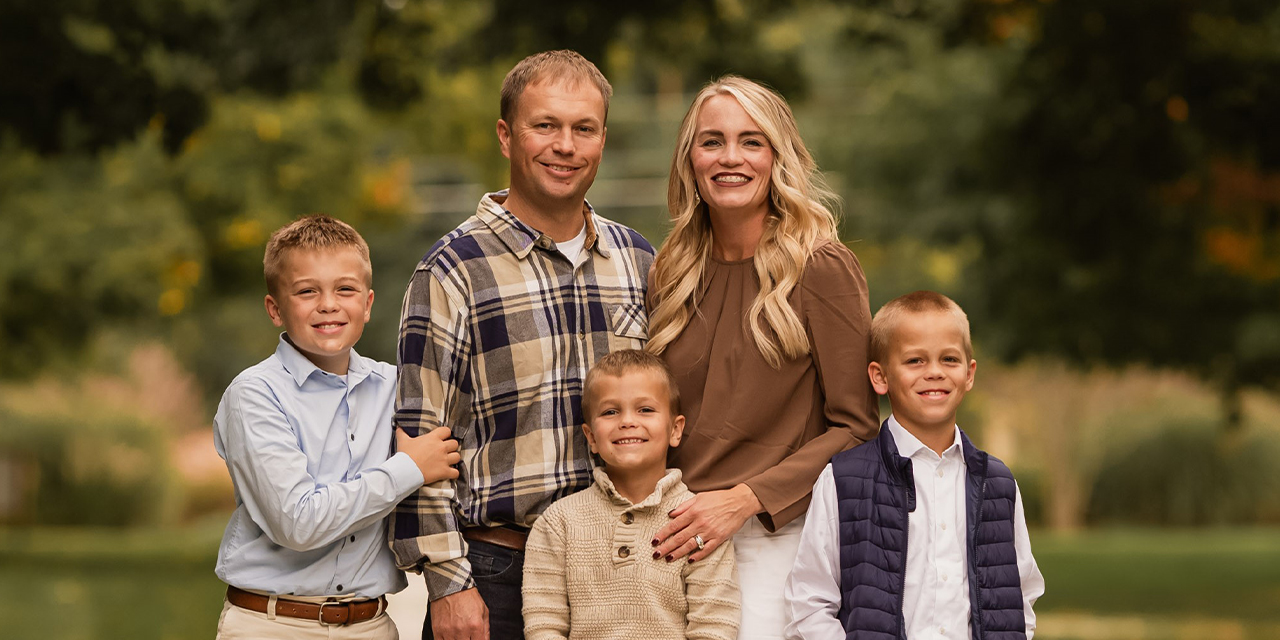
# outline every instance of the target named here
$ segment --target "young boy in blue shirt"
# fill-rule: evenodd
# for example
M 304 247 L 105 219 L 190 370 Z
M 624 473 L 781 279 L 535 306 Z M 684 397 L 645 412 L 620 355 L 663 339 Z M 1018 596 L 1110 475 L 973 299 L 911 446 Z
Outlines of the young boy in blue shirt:
M 1012 474 L 1000 460 L 976 448 L 956 424 L 956 414 L 964 394 L 972 388 L 977 364 L 973 358 L 967 317 L 957 304 L 939 293 L 920 291 L 895 299 L 881 308 L 872 321 L 869 375 L 877 394 L 888 395 L 893 411 L 875 439 L 835 456 L 816 482 L 795 564 L 786 584 L 787 637 L 817 640 L 866 637 L 1008 640 L 1032 637 L 1036 625 L 1032 606 L 1044 590 L 1043 578 L 1031 553 L 1021 498 Z
M 235 490 L 236 507 L 220 544 L 215 574 L 229 585 L 217 633 L 217 638 L 398 638 L 394 625 L 385 614 L 385 594 L 399 591 L 407 584 L 388 547 L 384 517 L 403 499 L 425 484 L 456 476 L 457 444 L 444 427 L 414 439 L 396 432 L 397 453 L 392 454 L 392 418 L 397 368 L 358 355 L 352 348 L 361 335 L 374 299 L 368 245 L 352 227 L 329 216 L 307 216 L 273 233 L 264 260 L 267 312 L 275 325 L 284 328 L 274 355 L 236 376 L 221 400 L 214 421 L 215 447 L 227 464 Z

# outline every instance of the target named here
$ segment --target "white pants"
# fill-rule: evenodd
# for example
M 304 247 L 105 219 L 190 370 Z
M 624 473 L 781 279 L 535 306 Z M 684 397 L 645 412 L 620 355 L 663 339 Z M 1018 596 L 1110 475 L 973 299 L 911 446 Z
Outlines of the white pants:
M 370 620 L 344 626 L 324 626 L 317 621 L 281 616 L 268 617 L 266 613 L 257 612 L 235 606 L 224 600 L 224 606 L 220 617 L 216 636 L 217 640 L 274 640 L 279 639 L 328 640 L 399 640 L 397 628 L 390 618 L 384 613 Z
M 738 640 L 781 640 L 786 622 L 783 600 L 783 587 L 795 561 L 804 522 L 803 515 L 774 533 L 769 533 L 756 517 L 752 517 L 733 538 L 742 599 L 742 617 Z

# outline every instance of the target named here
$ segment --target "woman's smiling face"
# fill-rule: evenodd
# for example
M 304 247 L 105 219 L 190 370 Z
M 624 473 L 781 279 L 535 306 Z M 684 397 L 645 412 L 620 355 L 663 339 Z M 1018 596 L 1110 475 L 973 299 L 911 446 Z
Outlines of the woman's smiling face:
M 732 95 L 718 94 L 706 100 L 698 116 L 691 157 L 694 175 L 700 196 L 714 214 L 736 214 L 759 215 L 767 213 L 770 193 L 773 150 L 765 134 Z

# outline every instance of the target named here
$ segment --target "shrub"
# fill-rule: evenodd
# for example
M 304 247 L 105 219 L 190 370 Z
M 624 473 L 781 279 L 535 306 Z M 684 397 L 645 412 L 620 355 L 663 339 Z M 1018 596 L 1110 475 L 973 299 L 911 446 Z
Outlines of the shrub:
M 1106 455 L 1095 477 L 1087 511 L 1087 519 L 1094 524 L 1111 523 L 1166 525 L 1252 524 L 1274 520 L 1280 513 L 1277 502 L 1280 491 L 1280 438 L 1269 432 L 1228 436 L 1213 422 L 1183 420 L 1154 431 L 1126 447 L 1120 447 Z
M 0 523 L 30 525 L 79 525 L 122 526 L 161 523 L 174 509 L 177 485 L 171 481 L 167 455 L 167 438 L 162 430 L 134 417 L 96 413 L 82 406 L 75 415 L 66 410 L 37 414 L 17 412 L 0 407 L 0 460 L 7 460 L 17 476 L 16 500 L 5 513 L 0 513 Z

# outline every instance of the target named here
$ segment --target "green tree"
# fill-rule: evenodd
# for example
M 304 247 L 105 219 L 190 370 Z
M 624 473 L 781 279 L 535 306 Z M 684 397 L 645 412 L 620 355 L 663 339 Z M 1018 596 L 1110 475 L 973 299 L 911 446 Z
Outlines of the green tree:
M 975 187 L 1003 203 L 978 212 L 971 228 L 982 248 L 968 275 L 985 322 L 984 345 L 1009 358 L 1048 353 L 1083 364 L 1139 362 L 1191 370 L 1217 383 L 1223 393 L 1226 424 L 1240 423 L 1239 390 L 1243 385 L 1280 383 L 1280 188 L 1280 133 L 1270 122 L 1280 110 L 1280 42 L 1271 36 L 1280 24 L 1280 7 L 1273 2 L 1238 1 L 1196 2 L 1082 0 L 1056 3 L 1012 3 L 1005 10 L 1022 17 L 1032 39 L 1002 93 L 1006 108 L 990 119 Z

